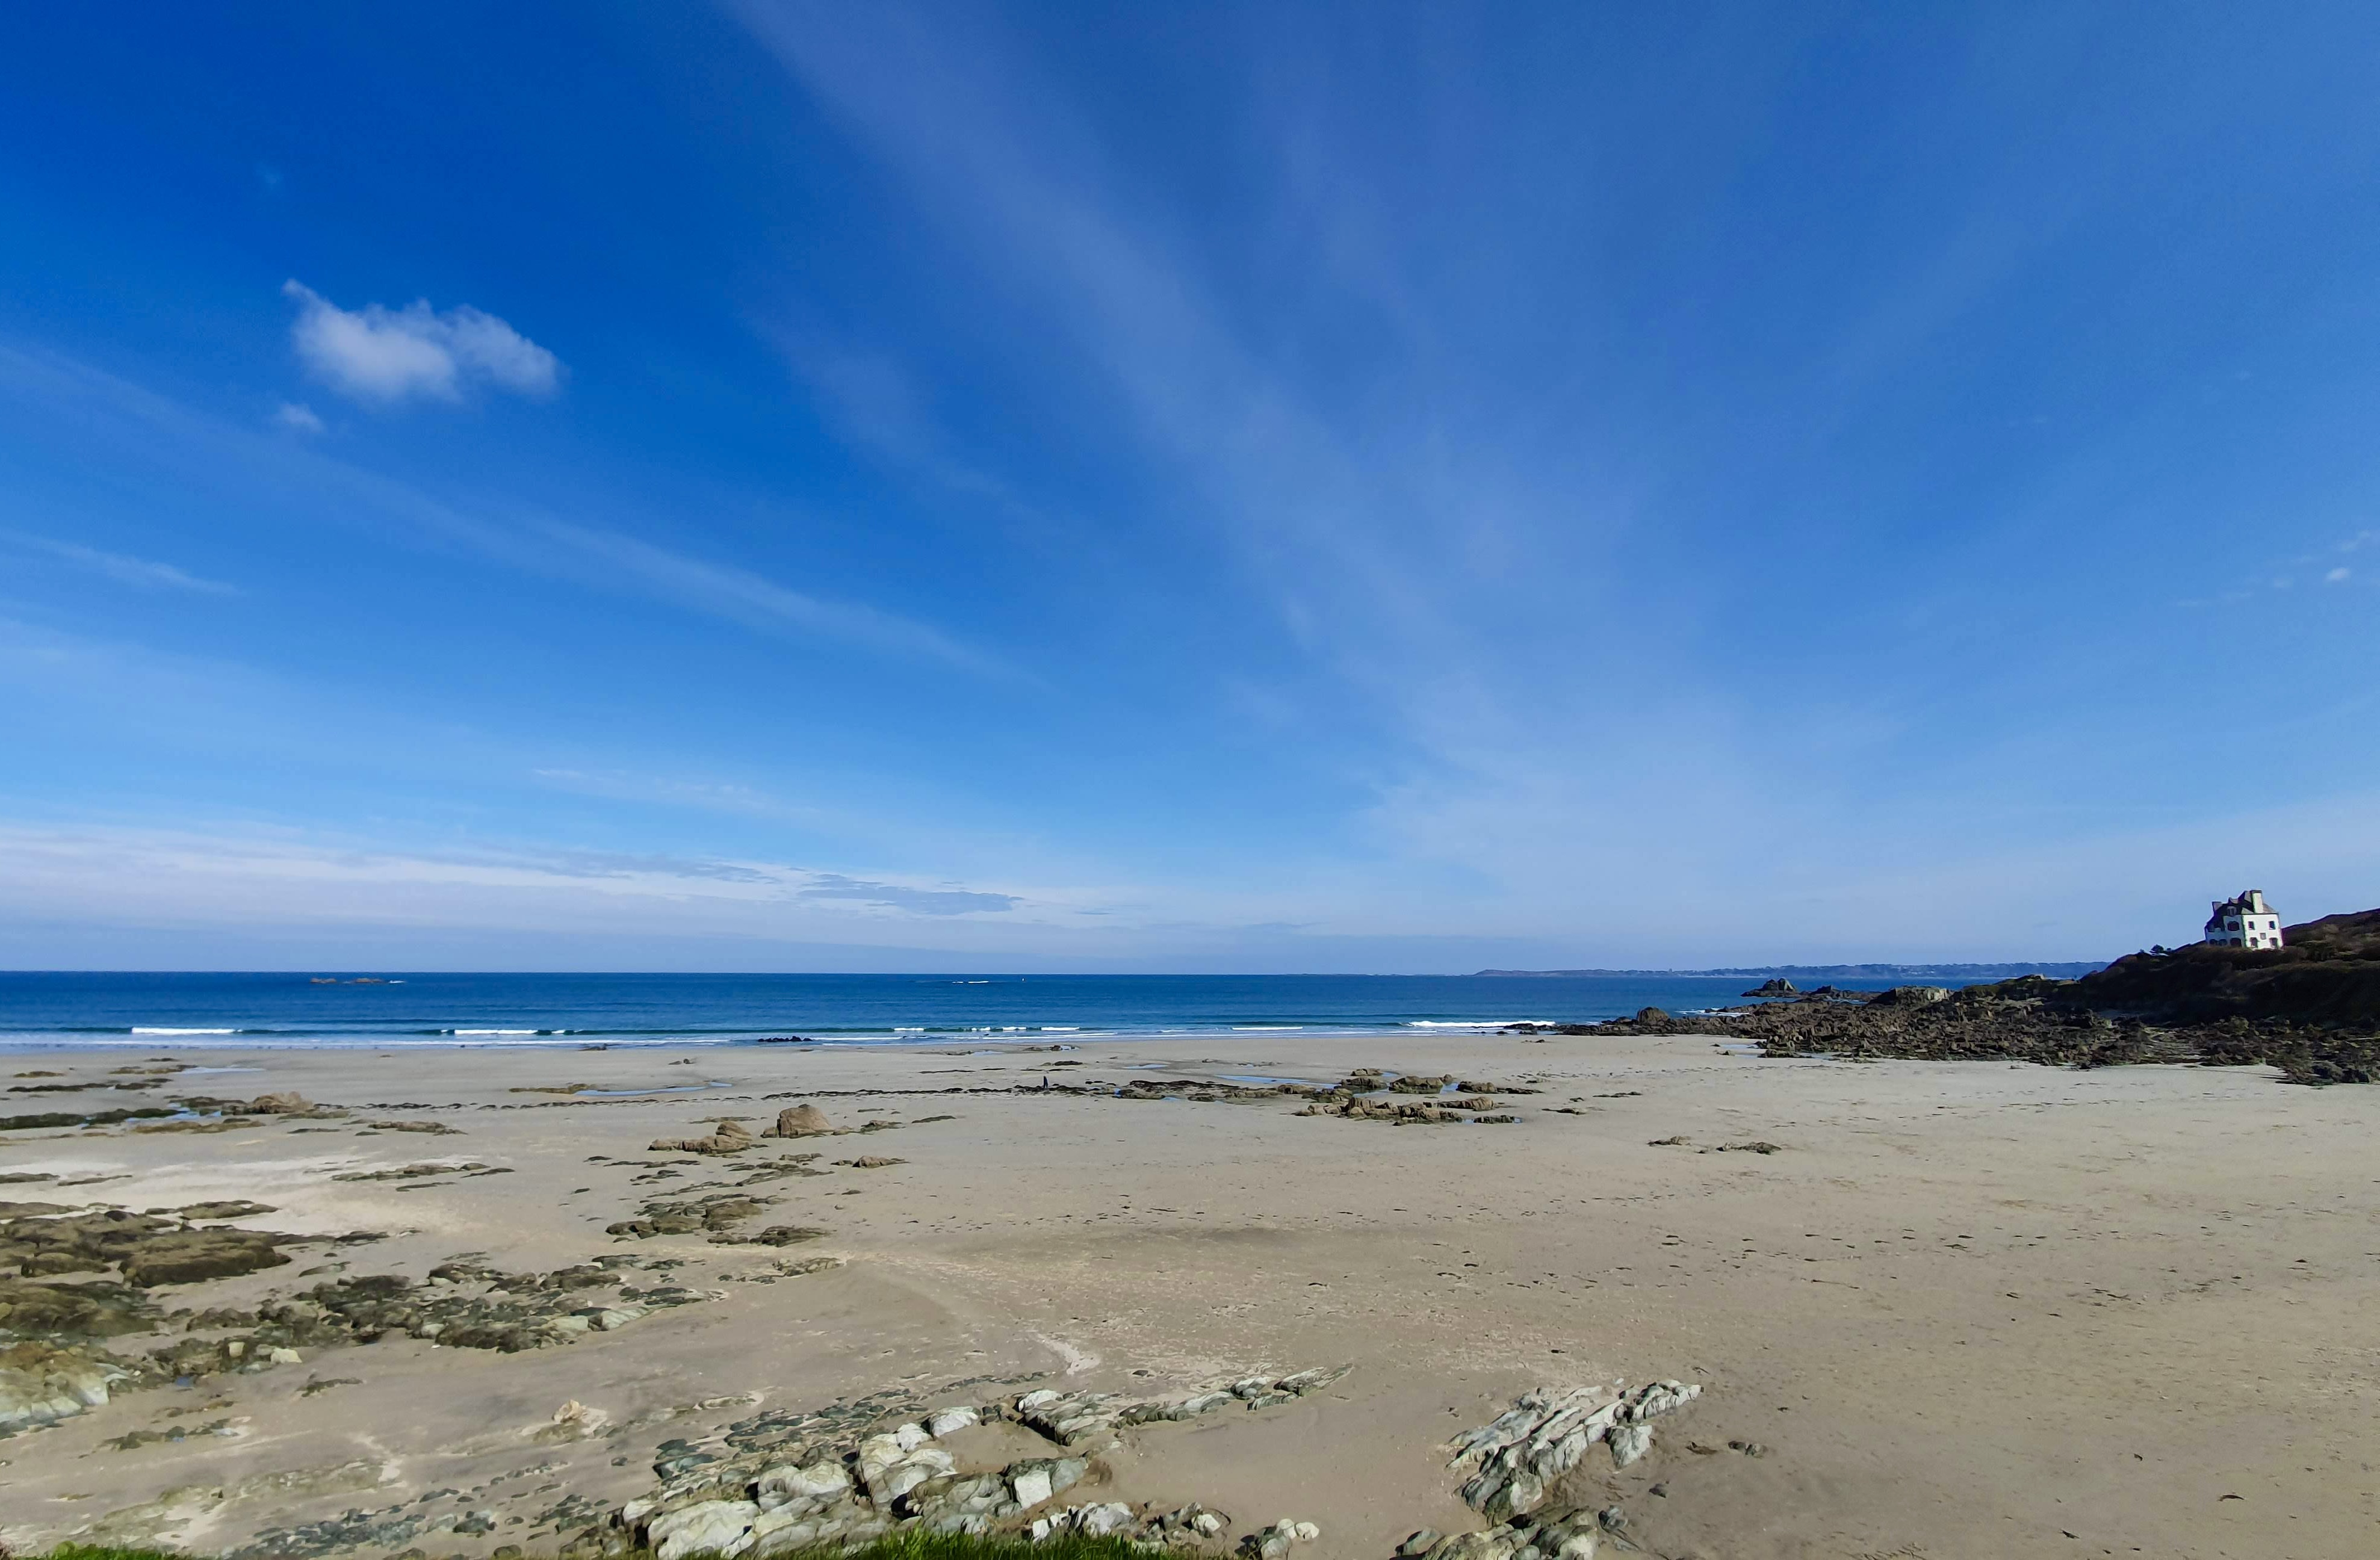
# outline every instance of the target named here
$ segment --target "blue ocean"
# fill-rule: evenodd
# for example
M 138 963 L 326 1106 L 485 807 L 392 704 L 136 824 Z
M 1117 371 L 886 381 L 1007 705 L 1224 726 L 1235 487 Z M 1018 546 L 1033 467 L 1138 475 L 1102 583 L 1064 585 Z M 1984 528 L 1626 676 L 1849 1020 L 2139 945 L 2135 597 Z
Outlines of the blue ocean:
M 1155 1037 L 1293 1031 L 1368 1034 L 1421 1028 L 1480 1031 L 1517 1021 L 1578 1022 L 1614 1017 L 1655 1005 L 1679 1013 L 1729 1004 L 1752 983 L 1742 976 L 1523 976 L 458 973 L 0 973 L 0 1046 L 120 1045 L 136 1047 L 735 1044 L 796 1036 L 823 1044 L 897 1044 L 978 1037 Z

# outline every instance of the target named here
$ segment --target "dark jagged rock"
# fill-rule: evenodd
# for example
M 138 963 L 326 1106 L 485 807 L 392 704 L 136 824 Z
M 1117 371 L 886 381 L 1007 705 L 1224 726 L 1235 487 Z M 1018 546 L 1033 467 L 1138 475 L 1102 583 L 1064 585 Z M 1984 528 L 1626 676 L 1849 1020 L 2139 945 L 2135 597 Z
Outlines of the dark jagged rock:
M 1752 1040 L 1768 1056 L 1829 1056 L 1850 1059 L 2000 1059 L 2082 1068 L 2148 1063 L 2274 1066 L 2294 1083 L 2370 1082 L 2380 1078 L 2380 910 L 2287 927 L 2283 949 L 2257 950 L 2204 945 L 2132 955 L 2072 981 L 2034 974 L 1961 989 L 1907 986 L 1870 996 L 1828 990 L 1680 1020 L 1654 1010 L 1602 1024 L 1560 1026 L 1574 1034 L 1717 1034 Z
M 2094 1010 L 2158 1016 L 2176 1022 L 2206 1022 L 2234 1017 L 2380 1029 L 2380 909 L 2323 918 L 2284 929 L 2284 946 L 2275 950 L 2198 944 L 2160 953 L 2136 953 L 2072 983 L 2042 983 L 2062 987 L 2061 999 Z

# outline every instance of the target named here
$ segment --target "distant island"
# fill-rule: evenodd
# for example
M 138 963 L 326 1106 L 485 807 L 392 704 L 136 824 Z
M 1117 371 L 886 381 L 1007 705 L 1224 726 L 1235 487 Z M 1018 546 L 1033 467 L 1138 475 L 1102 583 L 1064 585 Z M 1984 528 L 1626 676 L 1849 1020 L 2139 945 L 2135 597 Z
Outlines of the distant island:
M 2107 961 L 2055 962 L 1962 963 L 1877 963 L 1681 969 L 1579 969 L 1548 970 L 1485 969 L 1475 973 L 1475 977 L 1777 978 L 1830 980 L 1852 979 L 1995 981 L 2035 973 L 2060 979 L 2076 979 L 2107 967 Z

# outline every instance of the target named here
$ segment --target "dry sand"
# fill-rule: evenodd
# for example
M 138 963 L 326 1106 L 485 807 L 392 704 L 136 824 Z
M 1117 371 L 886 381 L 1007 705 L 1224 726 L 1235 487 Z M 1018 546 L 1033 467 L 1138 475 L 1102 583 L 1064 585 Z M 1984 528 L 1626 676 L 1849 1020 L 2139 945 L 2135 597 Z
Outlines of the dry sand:
M 295 1248 L 290 1266 L 158 1291 L 167 1305 L 243 1306 L 344 1275 L 422 1274 L 462 1252 L 524 1273 L 628 1252 L 710 1298 L 563 1346 L 508 1355 L 400 1336 L 143 1392 L 0 1443 L 0 1538 L 22 1551 L 79 1535 L 234 1550 L 266 1531 L 454 1490 L 453 1508 L 493 1512 L 493 1532 L 419 1540 L 433 1554 L 558 1546 L 588 1516 L 652 1489 L 655 1450 L 768 1409 L 812 1409 L 888 1389 L 924 1404 L 984 1402 L 1046 1385 L 1155 1396 L 1311 1365 L 1354 1366 L 1336 1385 L 1282 1407 L 1131 1432 L 1084 1498 L 1208 1503 L 1248 1531 L 1282 1516 L 1320 1525 L 1303 1555 L 1384 1557 L 1415 1528 L 1474 1529 L 1442 1445 L 1529 1388 L 1675 1377 L 1704 1387 L 1633 1468 L 1591 1457 L 1563 1495 L 1624 1512 L 1629 1541 L 1664 1557 L 2360 1556 L 2380 1553 L 2379 1088 L 2286 1088 L 2263 1070 L 2144 1068 L 2076 1073 L 2000 1065 L 1760 1060 L 1698 1039 L 1271 1036 L 1083 1046 L 1066 1054 L 778 1047 L 211 1054 L 166 1092 L 298 1092 L 350 1113 L 211 1134 L 17 1131 L 0 1138 L 0 1171 L 58 1178 L 0 1187 L 0 1196 L 146 1208 L 238 1197 L 273 1205 L 244 1226 L 310 1235 L 385 1232 L 377 1243 Z M 1528 1084 L 1512 1125 L 1400 1125 L 1296 1115 L 1298 1100 L 1227 1104 L 1012 1091 L 1019 1082 L 1242 1074 L 1327 1082 L 1361 1065 Z M 759 1187 L 783 1200 L 744 1226 L 812 1225 L 831 1234 L 789 1249 L 604 1234 L 654 1196 L 717 1188 L 799 1149 L 825 1171 Z M 841 1125 L 901 1125 L 702 1159 L 644 1151 L 738 1114 L 755 1130 L 803 1099 Z M 12 1056 L 9 1066 L 97 1081 L 133 1058 L 117 1051 Z M 511 1173 L 369 1183 L 334 1175 L 435 1161 L 479 1162 Z M 1036 1439 L 1009 1424 L 964 1433 L 962 1457 L 995 1467 Z M 715 1083 L 698 1093 L 603 1099 L 514 1092 L 571 1082 L 613 1090 Z M 0 1112 L 123 1105 L 126 1095 L 16 1094 Z M 591 1435 L 550 1427 L 571 1400 L 606 1416 Z M 116 1449 L 128 1433 L 203 1425 L 214 1433 Z M 395 1119 L 442 1121 L 455 1136 L 369 1130 Z M 823 1253 L 844 1265 L 792 1276 L 781 1265 Z

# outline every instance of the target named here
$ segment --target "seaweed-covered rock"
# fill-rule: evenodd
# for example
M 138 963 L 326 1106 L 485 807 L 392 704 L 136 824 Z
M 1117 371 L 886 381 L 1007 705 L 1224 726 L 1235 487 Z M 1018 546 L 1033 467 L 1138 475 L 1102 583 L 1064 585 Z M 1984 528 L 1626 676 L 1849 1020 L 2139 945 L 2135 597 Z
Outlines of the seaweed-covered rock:
M 128 1287 L 107 1282 L 46 1283 L 17 1278 L 0 1278 L 0 1336 L 25 1337 L 60 1337 L 102 1338 L 152 1330 L 155 1317 L 141 1294 Z
M 221 1227 L 193 1228 L 169 1217 L 115 1209 L 58 1217 L 17 1217 L 0 1221 L 0 1261 L 26 1276 L 99 1272 L 117 1266 L 129 1282 L 142 1287 L 234 1276 L 282 1264 L 288 1260 L 275 1249 L 292 1238 L 284 1235 Z
M 122 1365 L 97 1352 L 28 1340 L 0 1348 L 0 1431 L 15 1430 L 71 1417 L 108 1402 L 111 1386 L 132 1374 Z

